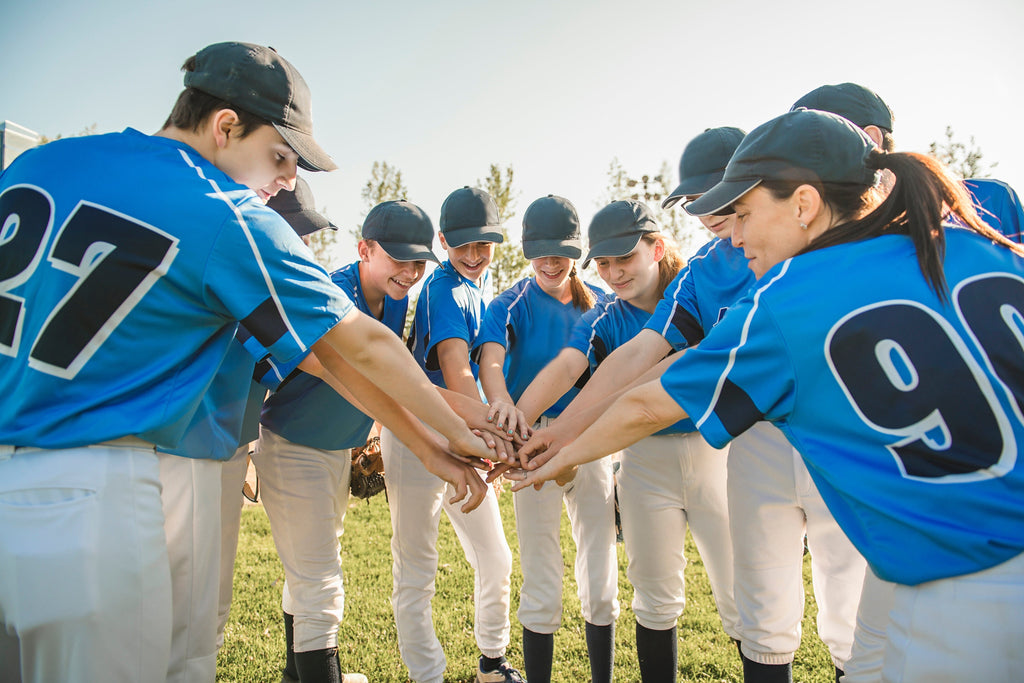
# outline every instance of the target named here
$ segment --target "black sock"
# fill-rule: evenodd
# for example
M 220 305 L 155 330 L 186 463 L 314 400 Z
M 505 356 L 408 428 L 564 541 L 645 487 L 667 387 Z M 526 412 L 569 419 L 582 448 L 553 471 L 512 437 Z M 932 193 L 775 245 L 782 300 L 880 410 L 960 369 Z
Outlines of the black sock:
M 506 661 L 505 657 L 503 655 L 496 658 L 491 658 L 482 654 L 480 660 L 480 666 L 483 671 L 496 671 L 502 663 Z
M 835 668 L 836 673 L 836 677 L 835 679 L 836 683 L 840 683 L 840 681 L 845 672 L 837 666 Z
M 642 682 L 647 683 L 660 683 L 664 682 L 675 683 L 677 675 L 677 659 L 678 645 L 676 635 L 676 626 L 666 630 L 655 630 L 647 628 L 636 622 L 636 639 L 638 659 Z
M 293 615 L 287 613 L 283 613 L 286 644 L 286 656 L 283 674 L 297 681 L 299 677 L 295 662 L 294 651 L 294 636 Z
M 774 665 L 757 663 L 740 654 L 743 662 L 744 678 L 744 683 L 792 683 L 792 663 Z
M 523 647 L 524 671 L 526 679 L 532 683 L 550 683 L 553 657 L 553 634 L 544 634 L 532 631 L 523 626 Z
M 585 627 L 586 641 L 590 663 L 592 683 L 611 683 L 614 665 L 614 623 L 604 626 L 599 626 L 586 622 Z M 526 680 L 530 680 L 528 675 Z
M 342 683 L 337 647 L 326 649 L 295 653 L 295 660 L 298 673 L 298 679 L 303 683 Z

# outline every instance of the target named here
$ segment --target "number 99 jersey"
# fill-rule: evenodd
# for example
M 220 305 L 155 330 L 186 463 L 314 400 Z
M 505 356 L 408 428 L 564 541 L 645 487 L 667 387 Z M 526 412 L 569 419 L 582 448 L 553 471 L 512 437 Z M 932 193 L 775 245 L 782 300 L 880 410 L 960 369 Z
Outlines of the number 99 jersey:
M 661 378 L 664 389 L 688 412 L 708 442 L 720 447 L 762 418 L 774 422 L 801 453 L 822 496 L 840 526 L 882 579 L 909 585 L 971 573 L 1002 563 L 1024 551 L 1024 469 L 1017 458 L 1024 441 L 1024 260 L 967 230 L 948 228 L 945 269 L 950 300 L 941 302 L 922 277 L 910 238 L 891 235 L 816 251 L 784 261 L 768 272 L 697 347 L 692 348 Z
M 0 177 L 0 415 L 0 444 L 68 449 L 134 434 L 163 447 L 175 447 L 222 362 L 239 320 L 275 356 L 287 360 L 303 352 L 351 310 L 351 302 L 335 287 L 288 224 L 249 189 L 236 183 L 184 143 L 127 129 L 124 133 L 60 140 L 24 153 Z

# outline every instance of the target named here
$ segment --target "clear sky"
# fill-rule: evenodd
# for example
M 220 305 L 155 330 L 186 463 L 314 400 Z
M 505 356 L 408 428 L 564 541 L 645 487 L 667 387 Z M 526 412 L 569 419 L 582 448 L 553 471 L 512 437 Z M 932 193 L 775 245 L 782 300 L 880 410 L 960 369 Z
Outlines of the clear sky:
M 1024 192 L 1024 136 L 1018 131 L 1024 110 L 1022 0 L 831 2 L 827 0 L 592 1 L 440 1 L 198 2 L 11 0 L 0 13 L 0 116 L 48 136 L 75 134 L 91 124 L 101 133 L 131 126 L 150 133 L 160 128 L 182 85 L 181 62 L 207 44 L 231 39 L 272 45 L 298 68 L 312 88 L 316 137 L 340 165 L 339 171 L 307 175 L 319 206 L 343 228 L 358 225 L 367 208 L 359 196 L 374 161 L 386 161 L 402 171 L 411 199 L 436 219 L 447 193 L 486 176 L 490 163 L 514 166 L 519 212 L 508 227 L 518 235 L 521 213 L 533 199 L 553 192 L 574 201 L 585 227 L 597 207 L 615 156 L 632 176 L 657 172 L 666 160 L 674 173 L 684 144 L 708 126 L 735 125 L 748 130 L 789 108 L 794 100 L 820 84 L 854 81 L 876 90 L 895 112 L 897 149 L 923 151 L 951 125 L 963 142 L 973 135 L 987 162 L 999 162 L 992 173 Z

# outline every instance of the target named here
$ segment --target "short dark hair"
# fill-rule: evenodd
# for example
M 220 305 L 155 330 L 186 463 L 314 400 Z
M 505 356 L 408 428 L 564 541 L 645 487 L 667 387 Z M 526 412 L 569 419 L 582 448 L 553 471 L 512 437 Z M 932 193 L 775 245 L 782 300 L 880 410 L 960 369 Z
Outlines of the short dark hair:
M 230 109 L 238 115 L 240 129 L 240 137 L 244 137 L 264 125 L 271 125 L 269 121 L 263 119 L 224 100 L 194 88 L 188 87 L 180 93 L 163 127 L 167 128 L 172 127 L 197 132 L 202 125 L 214 112 L 224 109 Z M 195 56 L 188 58 L 182 66 L 182 71 L 192 71 L 195 67 Z

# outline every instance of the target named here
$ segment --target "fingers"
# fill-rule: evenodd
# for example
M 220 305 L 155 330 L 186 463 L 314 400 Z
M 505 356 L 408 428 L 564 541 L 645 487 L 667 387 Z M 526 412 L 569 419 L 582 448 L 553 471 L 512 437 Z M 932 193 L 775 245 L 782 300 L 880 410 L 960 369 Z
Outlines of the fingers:
M 496 448 L 496 442 L 493 435 L 488 432 L 483 431 L 478 429 L 471 429 L 472 433 L 482 439 L 488 447 L 492 450 Z
M 536 470 L 545 464 L 559 452 L 559 448 L 555 448 L 553 444 L 547 444 L 548 447 L 543 451 L 533 454 L 523 467 L 528 470 Z M 522 448 L 519 453 L 522 454 Z
M 499 464 L 492 468 L 485 479 L 487 483 L 492 483 L 503 475 L 509 472 L 519 472 L 520 470 L 508 464 Z
M 477 508 L 486 497 L 489 487 L 482 479 L 471 470 L 463 470 L 463 477 L 454 482 L 449 482 L 455 489 L 455 495 L 449 499 L 449 504 L 454 505 L 468 496 L 468 498 L 460 508 L 463 513 L 467 513 Z

